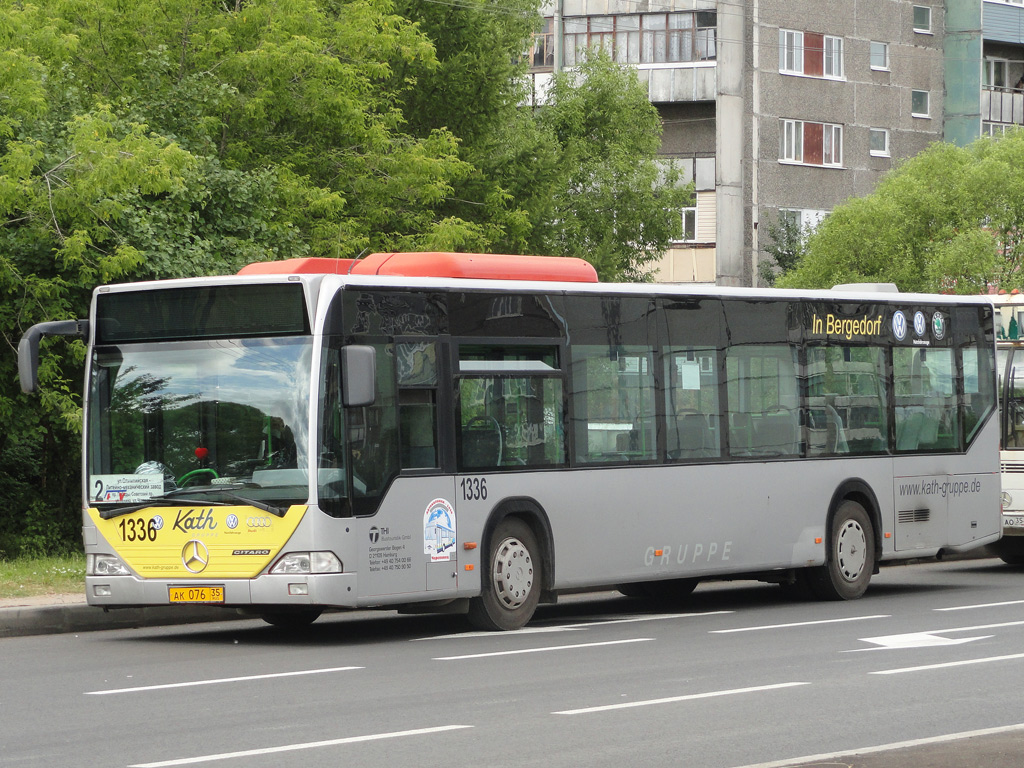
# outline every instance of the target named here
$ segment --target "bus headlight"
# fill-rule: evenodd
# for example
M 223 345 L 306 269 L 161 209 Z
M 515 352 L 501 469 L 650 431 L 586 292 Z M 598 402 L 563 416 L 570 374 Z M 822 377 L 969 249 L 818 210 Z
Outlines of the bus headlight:
M 278 560 L 270 570 L 270 574 L 304 574 L 327 573 L 340 573 L 344 570 L 340 560 L 332 551 L 315 551 L 311 552 L 294 552 L 286 554 Z
M 116 556 L 108 554 L 88 554 L 86 557 L 86 575 L 93 576 L 118 576 L 131 575 L 131 572 L 121 559 Z

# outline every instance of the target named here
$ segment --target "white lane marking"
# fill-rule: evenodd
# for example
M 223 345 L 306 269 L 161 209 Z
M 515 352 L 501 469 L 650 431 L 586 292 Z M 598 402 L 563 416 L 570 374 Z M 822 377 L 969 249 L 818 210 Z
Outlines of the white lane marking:
M 866 638 L 861 638 L 862 641 L 876 644 L 876 648 L 859 649 L 843 652 L 870 651 L 892 649 L 903 649 L 948 646 L 963 644 L 982 639 L 989 639 L 992 635 L 955 639 L 946 638 L 935 634 L 923 632 Z
M 481 658 L 513 655 L 559 651 L 598 647 L 650 641 L 654 638 L 634 638 L 623 640 L 578 644 L 532 648 L 451 656 L 433 658 L 439 661 L 472 659 Z
M 164 768 L 244 757 L 249 757 L 348 744 L 411 736 L 425 735 L 475 727 L 467 725 L 450 725 L 437 727 L 335 739 L 224 753 L 138 764 L 133 764 L 128 768 Z
M 586 621 L 572 624 L 564 624 L 548 626 L 529 626 L 515 631 L 515 635 L 536 634 L 578 631 L 606 625 L 709 616 L 730 614 L 734 611 L 723 610 L 703 612 L 643 615 L 618 619 Z M 489 631 L 478 631 L 453 634 L 414 638 L 410 641 L 417 642 L 434 640 L 463 639 L 485 637 L 495 638 L 508 636 L 504 633 L 497 633 Z
M 821 763 L 835 761 L 840 758 L 865 755 L 920 746 L 938 744 L 981 736 L 993 735 L 1020 730 L 1024 730 L 1024 723 L 998 727 L 905 741 L 850 750 L 833 752 L 741 766 L 736 768 L 793 768 L 808 763 Z
M 951 662 L 941 663 L 896 669 L 871 672 L 870 674 L 877 675 L 888 675 L 931 670 L 985 663 L 1020 659 L 1024 659 L 1024 653 L 992 657 L 980 658 Z
M 708 692 L 655 699 L 614 704 L 554 712 L 551 714 L 567 715 L 587 714 L 631 708 L 695 700 L 717 697 L 774 690 L 799 686 L 810 685 L 810 682 L 789 682 L 760 686 Z
M 211 679 L 115 689 L 92 691 L 85 692 L 85 695 L 105 695 L 136 692 L 188 687 L 229 683 L 278 678 L 339 672 L 363 669 L 363 667 L 353 666 L 348 667 L 328 668 L 247 676 L 217 679 Z
M 864 616 L 790 623 L 773 625 L 768 625 L 718 630 L 712 630 L 708 633 L 717 634 L 747 632 L 818 625 L 839 623 L 886 618 L 890 618 L 892 615 L 870 615 Z
M 981 608 L 1000 607 L 1004 606 L 1024 604 L 1024 600 L 1016 600 L 1014 601 L 1010 601 L 981 604 L 959 606 L 933 609 L 936 611 L 942 612 L 966 610 Z
M 991 635 L 960 640 L 954 640 L 941 637 L 945 634 L 992 629 L 1013 626 L 1024 625 L 1024 621 L 1014 621 L 982 625 L 939 629 L 910 633 L 868 638 L 859 638 L 863 642 L 873 643 L 880 647 L 868 648 L 861 648 L 843 651 L 845 653 L 935 646 L 960 644 L 978 639 L 988 639 Z

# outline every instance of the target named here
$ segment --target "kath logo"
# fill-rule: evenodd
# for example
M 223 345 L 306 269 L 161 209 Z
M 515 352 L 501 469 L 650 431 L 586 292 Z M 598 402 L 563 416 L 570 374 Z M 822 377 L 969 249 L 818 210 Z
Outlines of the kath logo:
M 205 530 L 214 530 L 217 526 L 212 513 L 212 509 L 207 509 L 195 514 L 196 510 L 179 510 L 172 529 L 185 533 L 190 531 Z

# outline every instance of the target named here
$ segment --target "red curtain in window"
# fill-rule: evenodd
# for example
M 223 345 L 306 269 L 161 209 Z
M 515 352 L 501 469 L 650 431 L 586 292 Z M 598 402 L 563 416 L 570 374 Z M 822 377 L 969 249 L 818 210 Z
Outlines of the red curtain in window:
M 815 123 L 805 122 L 803 140 L 804 146 L 803 163 L 820 165 L 823 164 L 823 124 L 819 123 Z
M 823 55 L 824 49 L 823 34 L 811 33 L 804 32 L 804 74 L 811 76 L 821 77 L 823 74 Z

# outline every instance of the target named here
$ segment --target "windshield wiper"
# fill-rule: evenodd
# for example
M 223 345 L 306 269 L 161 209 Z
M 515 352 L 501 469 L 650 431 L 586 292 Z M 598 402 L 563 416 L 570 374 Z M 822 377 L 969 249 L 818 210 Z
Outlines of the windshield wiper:
M 202 499 L 156 497 L 130 506 L 105 509 L 99 511 L 100 518 L 106 520 L 140 511 L 150 507 L 179 506 L 183 503 L 190 503 L 199 505 L 230 506 L 229 503 L 216 500 Z
M 230 502 L 219 500 L 188 498 L 183 494 L 202 495 L 210 493 L 218 493 L 234 502 L 254 507 L 278 517 L 283 517 L 287 510 L 283 508 L 254 499 L 248 498 L 229 491 L 224 487 L 211 487 L 209 488 L 199 488 L 179 489 L 169 492 L 164 497 L 158 497 L 127 507 L 102 510 L 99 512 L 101 519 L 107 520 L 115 517 L 133 513 L 149 507 L 160 506 L 175 506 L 184 503 L 192 503 L 200 505 L 231 506 Z

